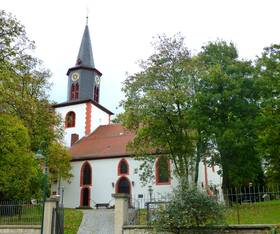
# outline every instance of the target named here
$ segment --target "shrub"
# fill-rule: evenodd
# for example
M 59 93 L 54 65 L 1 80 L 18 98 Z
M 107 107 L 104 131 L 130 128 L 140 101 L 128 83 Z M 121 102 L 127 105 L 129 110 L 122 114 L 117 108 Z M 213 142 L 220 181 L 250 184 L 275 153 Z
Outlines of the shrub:
M 165 230 L 172 231 L 176 233 L 181 232 L 178 230 L 182 230 L 188 228 L 194 228 L 203 227 L 224 222 L 224 212 L 225 210 L 223 206 L 219 204 L 207 195 L 206 193 L 195 188 L 187 188 L 181 187 L 174 191 L 174 195 L 171 201 L 164 207 L 162 206 L 155 214 L 153 223 L 156 229 L 161 230 Z

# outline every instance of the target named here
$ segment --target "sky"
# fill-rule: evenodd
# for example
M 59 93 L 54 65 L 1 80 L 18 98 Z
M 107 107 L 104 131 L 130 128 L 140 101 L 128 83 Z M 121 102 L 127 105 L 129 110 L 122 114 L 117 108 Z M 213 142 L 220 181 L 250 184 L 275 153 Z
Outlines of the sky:
M 49 94 L 51 100 L 59 103 L 66 101 L 67 93 L 67 70 L 75 64 L 85 25 L 87 13 L 89 17 L 88 22 L 93 50 L 93 54 L 96 68 L 104 75 L 101 77 L 100 104 L 115 113 L 120 113 L 122 109 L 118 108 L 120 101 L 125 97 L 121 91 L 122 83 L 129 74 L 133 74 L 140 70 L 137 61 L 148 58 L 153 52 L 151 44 L 153 38 L 164 33 L 171 36 L 179 32 L 184 36 L 186 45 L 194 54 L 200 51 L 200 47 L 211 41 L 222 39 L 235 44 L 241 58 L 254 60 L 262 52 L 263 48 L 275 43 L 280 43 L 280 0 L 274 0 L 23 0 L 1 0 L 0 8 L 12 13 L 25 27 L 29 38 L 35 41 L 37 47 L 34 55 L 41 59 L 46 67 L 53 73 L 50 81 L 53 85 Z

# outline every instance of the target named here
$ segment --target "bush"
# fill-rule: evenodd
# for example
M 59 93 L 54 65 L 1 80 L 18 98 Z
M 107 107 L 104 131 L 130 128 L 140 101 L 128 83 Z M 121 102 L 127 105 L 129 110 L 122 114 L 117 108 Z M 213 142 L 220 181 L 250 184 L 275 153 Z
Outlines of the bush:
M 165 207 L 161 207 L 156 213 L 153 223 L 156 229 L 161 230 L 165 230 L 172 231 L 176 233 L 182 233 L 179 231 L 188 228 L 194 228 L 203 227 L 224 222 L 224 212 L 225 210 L 223 206 L 219 204 L 207 195 L 206 193 L 195 188 L 187 188 L 181 187 L 174 191 L 174 196 L 170 202 Z

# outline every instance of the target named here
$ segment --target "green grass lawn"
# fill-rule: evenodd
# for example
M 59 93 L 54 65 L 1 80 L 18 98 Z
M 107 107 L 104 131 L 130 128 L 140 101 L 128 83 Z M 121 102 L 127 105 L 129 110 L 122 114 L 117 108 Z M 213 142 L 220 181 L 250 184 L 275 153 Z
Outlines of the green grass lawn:
M 82 211 L 75 209 L 71 209 L 65 208 L 64 211 L 64 234 L 76 234 L 81 223 L 83 216 L 83 215 Z
M 238 210 L 239 212 L 239 216 L 240 224 L 280 224 L 280 200 L 276 200 L 272 201 L 260 202 L 256 203 L 244 204 L 238 206 L 236 205 L 230 208 L 226 208 L 225 218 L 225 222 L 228 224 L 238 224 Z M 146 213 L 147 213 L 146 209 L 141 209 L 140 212 L 140 217 L 138 217 L 140 224 L 144 224 L 143 225 L 147 223 L 146 218 Z
M 229 224 L 238 224 L 238 210 L 239 212 L 239 216 L 240 224 L 280 224 L 280 200 L 276 200 L 274 201 L 270 201 L 254 203 L 248 204 L 236 205 L 233 207 L 228 209 L 226 213 L 226 222 Z

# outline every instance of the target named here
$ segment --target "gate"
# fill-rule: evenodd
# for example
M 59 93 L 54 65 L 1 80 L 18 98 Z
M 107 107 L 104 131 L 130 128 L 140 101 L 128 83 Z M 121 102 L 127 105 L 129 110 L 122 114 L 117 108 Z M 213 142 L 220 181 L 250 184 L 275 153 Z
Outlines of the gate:
M 53 209 L 52 228 L 52 234 L 64 234 L 64 209 L 62 204 L 57 204 L 56 208 Z

